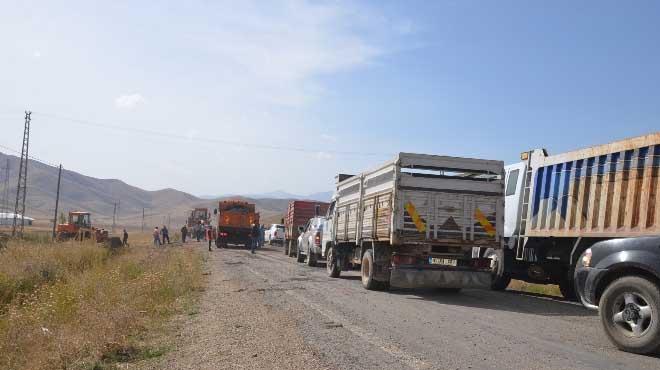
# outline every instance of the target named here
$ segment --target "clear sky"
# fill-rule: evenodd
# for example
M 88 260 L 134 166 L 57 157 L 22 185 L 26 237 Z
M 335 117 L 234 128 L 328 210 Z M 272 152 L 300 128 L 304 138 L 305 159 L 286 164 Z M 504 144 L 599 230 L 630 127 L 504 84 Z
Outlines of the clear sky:
M 555 153 L 660 130 L 660 1 L 375 1 L 371 2 L 315 1 L 109 1 L 0 1 L 0 145 L 20 149 L 24 109 L 33 110 L 31 154 L 93 177 L 118 178 L 149 190 L 171 187 L 197 194 L 259 193 L 279 189 L 301 194 L 331 190 L 335 173 L 354 173 L 381 163 L 398 151 L 405 151 L 517 161 L 520 151 L 542 146 Z

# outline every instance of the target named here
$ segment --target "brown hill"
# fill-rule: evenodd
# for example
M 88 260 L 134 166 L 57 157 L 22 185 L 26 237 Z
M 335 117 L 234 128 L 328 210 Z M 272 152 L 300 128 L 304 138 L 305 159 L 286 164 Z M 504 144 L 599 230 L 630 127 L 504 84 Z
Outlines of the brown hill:
M 194 207 L 206 207 L 213 210 L 221 199 L 241 199 L 254 203 L 261 214 L 263 223 L 279 222 L 290 199 L 253 199 L 242 197 L 225 197 L 217 199 L 202 199 L 190 194 L 170 188 L 154 191 L 149 191 L 138 188 L 116 179 L 99 179 L 83 175 L 73 171 L 63 170 L 59 210 L 65 213 L 71 210 L 82 210 L 91 212 L 95 223 L 106 227 L 111 226 L 115 202 L 118 206 L 117 225 L 135 228 L 141 226 L 143 210 L 145 215 L 145 223 L 148 228 L 168 223 L 174 228 L 184 223 L 190 209 Z M 26 215 L 35 218 L 41 224 L 48 224 L 53 217 L 57 184 L 57 168 L 36 161 L 30 160 L 28 170 L 28 189 L 26 205 Z M 15 199 L 19 161 L 18 157 L 0 153 L 0 167 L 4 167 L 8 157 L 10 166 L 8 211 L 13 212 Z M 4 190 L 4 171 L 0 171 L 0 207 L 5 207 Z

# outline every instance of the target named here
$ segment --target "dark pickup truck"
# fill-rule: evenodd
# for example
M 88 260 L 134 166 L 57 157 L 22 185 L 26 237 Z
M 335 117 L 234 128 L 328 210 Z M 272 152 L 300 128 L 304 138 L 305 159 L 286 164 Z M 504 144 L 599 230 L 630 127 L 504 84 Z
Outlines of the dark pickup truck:
M 660 236 L 606 240 L 595 244 L 581 255 L 575 273 L 576 290 L 583 304 L 589 308 L 598 309 L 603 327 L 610 340 L 621 350 L 642 354 L 656 353 L 660 348 Z

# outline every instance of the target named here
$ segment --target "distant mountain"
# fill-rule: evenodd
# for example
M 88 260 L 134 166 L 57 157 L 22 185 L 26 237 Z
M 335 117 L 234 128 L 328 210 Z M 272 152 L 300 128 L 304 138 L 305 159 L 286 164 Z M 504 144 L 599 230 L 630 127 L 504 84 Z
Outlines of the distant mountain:
M 254 199 L 300 199 L 321 201 L 325 202 L 329 202 L 333 194 L 333 191 L 324 192 L 320 192 L 307 195 L 300 195 L 286 192 L 281 190 L 271 192 L 252 194 L 240 195 L 236 195 Z M 225 196 L 202 195 L 198 197 L 201 199 L 214 199 L 221 198 Z
M 112 224 L 113 212 L 117 203 L 117 215 L 116 220 L 118 226 L 139 227 L 142 223 L 143 211 L 145 216 L 145 224 L 149 227 L 166 224 L 169 220 L 170 224 L 175 227 L 184 223 L 191 209 L 195 207 L 206 207 L 212 210 L 216 208 L 218 200 L 233 199 L 241 199 L 254 203 L 263 223 L 274 223 L 279 222 L 290 200 L 299 197 L 282 198 L 278 197 L 238 196 L 211 197 L 207 198 L 199 197 L 174 189 L 165 189 L 154 191 L 144 190 L 116 179 L 100 179 L 87 176 L 68 170 L 63 170 L 59 208 L 60 212 L 67 213 L 71 210 L 91 211 L 93 220 L 96 224 L 107 227 Z M 47 224 L 53 220 L 57 185 L 57 168 L 30 160 L 28 164 L 28 188 L 26 206 L 26 215 L 35 218 L 37 224 Z M 0 209 L 6 208 L 13 213 L 14 207 L 19 161 L 18 157 L 0 153 L 0 166 L 4 167 L 8 158 L 10 167 L 8 202 L 4 198 L 4 171 L 0 171 Z M 281 191 L 280 196 L 286 193 Z

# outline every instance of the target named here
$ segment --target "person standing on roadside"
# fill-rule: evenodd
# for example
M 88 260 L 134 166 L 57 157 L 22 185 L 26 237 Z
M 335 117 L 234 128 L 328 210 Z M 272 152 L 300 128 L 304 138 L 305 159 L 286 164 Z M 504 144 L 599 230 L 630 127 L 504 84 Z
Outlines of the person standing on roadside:
M 153 233 L 154 242 L 153 240 L 154 245 L 159 246 L 161 245 L 160 234 L 158 227 L 155 227 Z
M 164 224 L 161 231 L 162 235 L 162 244 L 165 244 L 166 239 L 167 240 L 167 244 L 170 244 L 169 233 L 169 232 L 166 226 Z
M 182 241 L 184 243 L 186 243 L 186 240 L 188 232 L 187 226 L 186 227 L 185 223 L 181 229 Z
M 212 243 L 215 238 L 214 237 L 214 231 L 212 227 L 210 226 L 208 226 L 206 232 L 206 238 L 208 242 L 208 251 L 212 251 Z
M 251 240 L 251 253 L 254 254 L 258 244 L 259 240 L 259 225 L 253 223 L 250 234 Z
M 127 229 L 123 229 L 123 233 L 122 244 L 124 246 L 129 246 L 128 241 L 128 234 L 126 230 Z
M 259 228 L 259 248 L 263 248 L 265 240 L 265 234 L 264 236 L 265 230 L 265 228 L 263 224 L 261 224 Z

